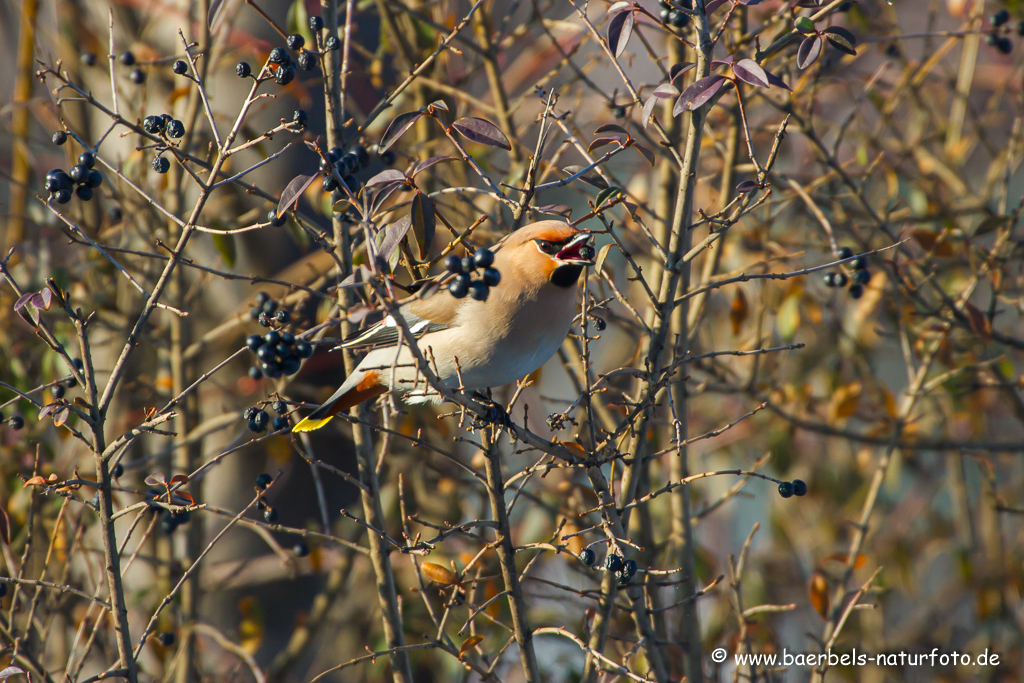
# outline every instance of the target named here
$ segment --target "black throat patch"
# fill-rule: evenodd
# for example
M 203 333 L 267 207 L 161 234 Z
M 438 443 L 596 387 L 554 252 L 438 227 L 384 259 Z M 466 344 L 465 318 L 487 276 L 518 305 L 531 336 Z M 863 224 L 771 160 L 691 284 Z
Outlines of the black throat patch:
M 575 285 L 583 269 L 583 265 L 568 264 L 560 266 L 553 271 L 550 282 L 558 287 L 567 288 Z

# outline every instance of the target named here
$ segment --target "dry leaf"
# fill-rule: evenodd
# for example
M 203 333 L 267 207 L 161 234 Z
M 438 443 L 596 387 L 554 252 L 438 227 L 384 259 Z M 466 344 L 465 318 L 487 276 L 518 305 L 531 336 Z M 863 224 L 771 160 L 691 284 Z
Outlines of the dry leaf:
M 733 336 L 738 336 L 742 328 L 743 323 L 749 315 L 749 305 L 742 288 L 736 288 L 734 297 L 730 307 L 729 317 L 732 324 L 732 330 Z
M 25 481 L 23 487 L 32 486 L 39 486 L 46 485 L 46 481 L 41 475 L 37 475 L 32 477 Z
M 587 452 L 583 445 L 577 442 L 572 441 L 570 442 L 563 442 L 563 445 L 577 457 L 583 459 L 587 459 Z
M 460 659 L 468 652 L 478 645 L 484 639 L 482 635 L 477 634 L 466 639 L 461 646 L 458 655 Z
M 456 574 L 450 570 L 440 565 L 428 562 L 425 562 L 421 567 L 423 574 L 433 581 L 445 585 L 452 585 L 458 583 L 458 578 Z
M 842 386 L 836 389 L 829 407 L 829 415 L 831 420 L 843 419 L 851 416 L 856 412 L 863 389 L 862 385 L 860 381 L 855 381 L 847 385 Z
M 808 583 L 808 593 L 811 604 L 822 619 L 826 619 L 829 609 L 829 599 L 827 582 L 822 574 L 816 572 L 811 578 Z

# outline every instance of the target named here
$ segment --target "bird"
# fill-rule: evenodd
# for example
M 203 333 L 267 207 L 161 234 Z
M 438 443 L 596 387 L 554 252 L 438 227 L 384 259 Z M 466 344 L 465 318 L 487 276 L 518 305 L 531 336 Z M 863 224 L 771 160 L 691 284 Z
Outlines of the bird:
M 500 281 L 490 288 L 485 300 L 455 296 L 448 287 L 437 286 L 429 296 L 413 297 L 398 304 L 400 314 L 440 381 L 447 387 L 478 391 L 511 383 L 537 370 L 556 352 L 567 335 L 575 317 L 578 282 L 584 267 L 593 264 L 592 234 L 558 220 L 546 220 L 527 225 L 511 233 L 493 247 L 493 266 L 500 274 Z M 343 340 L 340 348 L 373 347 L 329 399 L 293 427 L 292 432 L 310 432 L 325 426 L 336 414 L 393 390 L 408 404 L 439 403 L 442 399 L 417 369 L 414 355 L 401 339 L 401 329 L 390 314 L 376 324 Z

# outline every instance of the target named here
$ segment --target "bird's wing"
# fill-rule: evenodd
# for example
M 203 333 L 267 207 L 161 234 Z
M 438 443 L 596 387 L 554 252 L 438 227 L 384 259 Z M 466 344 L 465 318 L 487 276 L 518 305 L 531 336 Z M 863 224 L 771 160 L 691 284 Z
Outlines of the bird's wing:
M 454 325 L 458 308 L 465 302 L 451 296 L 444 288 L 425 298 L 416 298 L 400 307 L 401 313 L 411 333 L 417 338 L 426 334 L 446 329 Z M 399 343 L 400 329 L 392 315 L 387 315 L 383 319 L 364 330 L 353 334 L 342 341 L 341 348 L 355 348 L 369 346 L 387 346 Z

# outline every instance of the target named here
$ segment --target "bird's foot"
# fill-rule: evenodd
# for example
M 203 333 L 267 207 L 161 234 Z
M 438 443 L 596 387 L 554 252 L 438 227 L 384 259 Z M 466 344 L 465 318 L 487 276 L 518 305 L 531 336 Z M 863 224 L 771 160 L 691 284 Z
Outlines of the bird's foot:
M 510 416 L 502 404 L 488 397 L 478 393 L 474 393 L 474 398 L 481 403 L 487 406 L 487 413 L 482 417 L 477 415 L 474 419 L 474 426 L 478 428 L 484 427 L 488 424 L 493 424 L 508 429 L 512 428 L 512 421 Z

